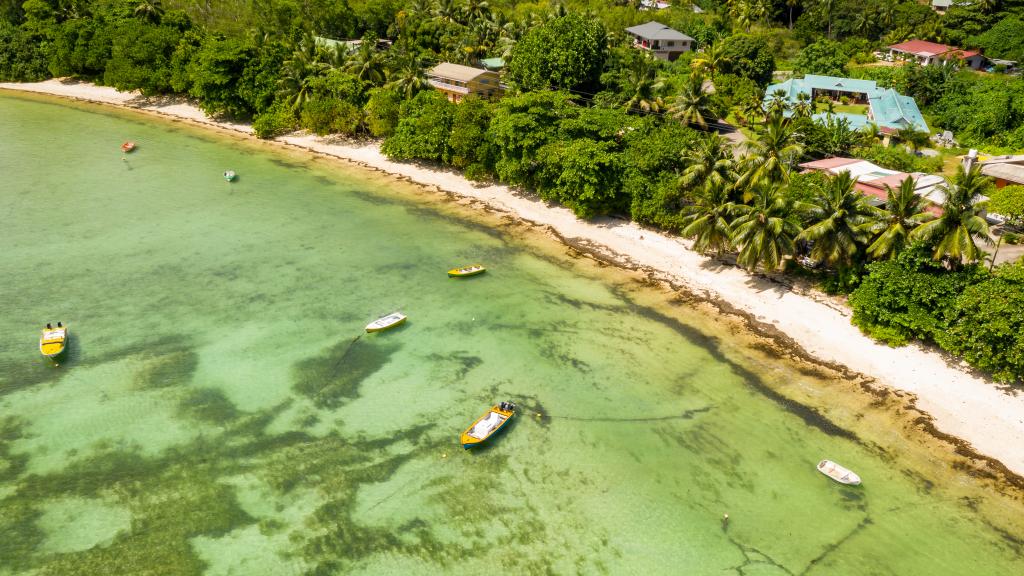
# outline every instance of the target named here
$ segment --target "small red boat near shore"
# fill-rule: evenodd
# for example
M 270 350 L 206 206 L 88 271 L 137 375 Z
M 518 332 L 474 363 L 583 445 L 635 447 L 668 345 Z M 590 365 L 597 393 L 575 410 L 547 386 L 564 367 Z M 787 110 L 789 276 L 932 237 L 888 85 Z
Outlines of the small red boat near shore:
M 132 152 L 136 148 L 136 144 L 132 141 L 125 141 L 121 146 L 122 152 L 127 153 Z

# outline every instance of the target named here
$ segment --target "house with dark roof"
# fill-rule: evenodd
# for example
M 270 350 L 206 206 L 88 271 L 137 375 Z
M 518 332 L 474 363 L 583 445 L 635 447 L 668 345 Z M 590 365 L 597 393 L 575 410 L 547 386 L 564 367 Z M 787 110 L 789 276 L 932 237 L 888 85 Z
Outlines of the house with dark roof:
M 692 50 L 695 39 L 658 22 L 652 21 L 644 24 L 624 29 L 633 39 L 634 47 L 650 51 L 656 57 L 663 60 L 674 61 L 683 53 Z
M 500 84 L 498 72 L 494 71 L 445 62 L 439 64 L 427 72 L 427 80 L 436 89 L 444 93 L 450 101 L 457 103 L 470 94 L 476 94 L 484 98 L 492 99 L 501 97 L 504 92 L 504 86 Z
M 951 63 L 960 63 L 972 69 L 978 70 L 984 65 L 985 59 L 978 50 L 965 50 L 952 46 L 920 40 L 912 40 L 889 46 L 889 59 L 915 62 L 923 66 L 932 65 L 947 65 Z
M 807 94 L 813 101 L 824 96 L 834 101 L 844 97 L 853 102 L 867 105 L 866 115 L 844 112 L 829 114 L 824 112 L 813 115 L 814 120 L 824 121 L 830 118 L 841 118 L 849 122 L 852 129 L 859 129 L 871 123 L 876 124 L 882 133 L 890 134 L 909 129 L 925 132 L 930 131 L 913 97 L 901 95 L 891 88 L 883 89 L 878 87 L 876 81 L 816 75 L 807 75 L 803 78 L 787 80 L 781 83 L 769 86 L 765 93 L 764 103 L 766 108 L 771 100 L 779 96 L 784 97 L 790 108 L 797 103 L 799 93 Z M 793 113 L 790 109 L 784 113 L 788 116 Z

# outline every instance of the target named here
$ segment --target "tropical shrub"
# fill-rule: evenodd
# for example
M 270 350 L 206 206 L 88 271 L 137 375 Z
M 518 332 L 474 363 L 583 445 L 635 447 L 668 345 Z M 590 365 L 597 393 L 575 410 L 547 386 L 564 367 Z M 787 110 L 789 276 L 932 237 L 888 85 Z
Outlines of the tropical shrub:
M 320 135 L 337 134 L 352 136 L 359 132 L 362 125 L 362 110 L 350 102 L 332 98 L 314 98 L 303 105 L 300 117 L 302 127 Z
M 1018 381 L 1024 379 L 1024 263 L 1000 265 L 989 279 L 966 288 L 955 301 L 950 313 L 947 330 L 936 334 L 935 339 L 943 348 L 962 357 L 973 366 L 991 373 L 994 378 L 1001 381 Z
M 366 125 L 369 131 L 373 136 L 380 137 L 392 136 L 398 124 L 402 100 L 400 95 L 395 91 L 383 88 L 375 88 L 369 91 L 369 97 L 364 108 Z
M 450 162 L 451 150 L 449 143 L 456 107 L 437 91 L 425 91 L 419 93 L 411 100 L 405 102 L 401 105 L 399 122 L 394 134 L 383 142 L 381 149 L 384 154 L 393 159 L 417 159 L 438 162 Z
M 984 269 L 977 266 L 969 266 L 955 272 L 948 271 L 930 258 L 930 248 L 922 244 L 914 244 L 895 259 L 872 263 L 867 266 L 867 274 L 862 278 L 861 283 L 849 296 L 849 303 L 853 311 L 852 322 L 867 334 L 892 346 L 902 345 L 913 339 L 930 340 L 948 327 L 947 316 L 957 298 L 967 287 L 980 281 L 985 275 Z
M 289 133 L 297 129 L 299 124 L 294 112 L 289 106 L 279 104 L 255 117 L 252 125 L 254 132 L 258 138 L 268 139 Z

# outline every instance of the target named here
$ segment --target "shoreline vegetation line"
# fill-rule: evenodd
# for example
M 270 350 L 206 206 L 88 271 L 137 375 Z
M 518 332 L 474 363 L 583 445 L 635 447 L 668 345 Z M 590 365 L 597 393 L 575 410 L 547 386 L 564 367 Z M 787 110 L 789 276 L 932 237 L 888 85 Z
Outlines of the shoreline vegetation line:
M 768 334 L 818 362 L 843 367 L 895 391 L 911 395 L 915 408 L 931 418 L 922 429 L 950 440 L 957 450 L 972 450 L 999 462 L 989 464 L 1024 478 L 1024 396 L 984 378 L 962 363 L 958 365 L 948 356 L 915 343 L 895 349 L 871 340 L 850 323 L 850 311 L 813 295 L 798 292 L 775 281 L 705 257 L 690 249 L 690 242 L 624 220 L 602 217 L 588 221 L 580 220 L 567 208 L 549 205 L 535 197 L 498 184 L 477 185 L 451 170 L 391 161 L 382 154 L 378 142 L 334 142 L 330 138 L 311 135 L 288 135 L 269 140 L 293 148 L 302 148 L 481 203 L 492 209 L 544 228 L 568 246 L 625 268 L 640 269 L 653 278 L 717 304 L 725 312 L 743 315 L 756 331 Z M 83 82 L 55 79 L 34 83 L 0 83 L 0 94 L 5 90 L 36 93 L 131 109 L 255 137 L 250 125 L 216 121 L 185 99 L 149 98 Z

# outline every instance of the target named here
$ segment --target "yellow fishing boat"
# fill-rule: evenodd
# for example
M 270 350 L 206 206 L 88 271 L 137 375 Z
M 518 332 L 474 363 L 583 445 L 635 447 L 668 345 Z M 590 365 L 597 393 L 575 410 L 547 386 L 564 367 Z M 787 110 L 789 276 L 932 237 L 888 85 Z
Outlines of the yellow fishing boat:
M 467 266 L 450 270 L 448 272 L 448 277 L 466 277 L 478 275 L 486 271 L 486 269 L 483 265 L 476 264 Z
M 465 431 L 461 434 L 460 441 L 464 448 L 468 449 L 482 443 L 502 429 L 515 413 L 516 405 L 511 402 L 501 402 L 497 405 L 492 406 L 490 410 L 477 420 Z
M 43 355 L 49 358 L 55 358 L 65 351 L 68 334 L 68 329 L 58 322 L 57 327 L 53 328 L 49 323 L 42 331 L 39 343 L 40 351 Z

